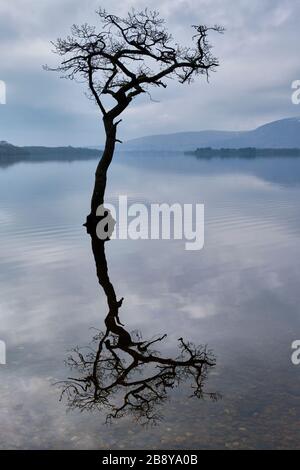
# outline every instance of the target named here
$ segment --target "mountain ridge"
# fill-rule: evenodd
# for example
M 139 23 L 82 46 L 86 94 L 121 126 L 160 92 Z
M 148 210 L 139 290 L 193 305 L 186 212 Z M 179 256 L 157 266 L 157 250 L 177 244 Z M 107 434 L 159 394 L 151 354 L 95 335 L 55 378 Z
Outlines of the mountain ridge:
M 300 117 L 294 117 L 274 121 L 264 124 L 252 130 L 244 131 L 232 131 L 212 130 L 180 132 L 176 133 L 152 135 L 129 140 L 122 145 L 122 150 L 169 151 L 188 151 L 203 147 L 210 147 L 218 149 L 223 148 L 241 148 L 245 147 L 268 148 L 300 148 Z

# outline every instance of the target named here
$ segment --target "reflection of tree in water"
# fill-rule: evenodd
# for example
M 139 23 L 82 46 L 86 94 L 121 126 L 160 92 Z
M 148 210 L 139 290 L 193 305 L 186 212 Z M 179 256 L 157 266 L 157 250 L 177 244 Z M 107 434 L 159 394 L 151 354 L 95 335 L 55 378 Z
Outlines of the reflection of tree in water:
M 118 302 L 114 288 L 109 278 L 105 250 L 105 242 L 98 239 L 94 230 L 89 225 L 88 230 L 91 236 L 93 254 L 95 259 L 98 279 L 106 295 L 109 311 L 105 319 L 106 331 L 96 334 L 91 345 L 86 351 L 76 348 L 66 362 L 76 373 L 77 377 L 71 377 L 62 383 L 62 397 L 66 395 L 68 407 L 83 410 L 107 410 L 107 421 L 128 415 L 132 415 L 136 420 L 142 423 L 157 422 L 161 417 L 159 410 L 161 404 L 167 400 L 169 391 L 184 381 L 189 381 L 192 388 L 192 397 L 203 398 L 207 395 L 214 400 L 218 398 L 218 394 L 205 392 L 203 388 L 209 369 L 215 365 L 215 360 L 211 352 L 204 347 L 195 345 L 180 338 L 177 358 L 162 357 L 159 352 L 153 349 L 167 336 L 163 335 L 148 341 L 143 341 L 138 333 L 129 333 L 119 320 L 119 310 L 122 306 L 123 298 Z

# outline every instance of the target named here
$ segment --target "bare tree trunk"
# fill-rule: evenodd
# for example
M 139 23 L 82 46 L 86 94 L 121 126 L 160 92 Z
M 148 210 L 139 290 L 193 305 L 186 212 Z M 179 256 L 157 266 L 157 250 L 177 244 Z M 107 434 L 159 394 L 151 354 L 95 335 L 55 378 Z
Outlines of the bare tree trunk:
M 117 125 L 112 120 L 108 120 L 104 118 L 104 123 L 106 135 L 106 139 L 105 146 L 102 156 L 98 164 L 95 174 L 95 179 L 94 188 L 91 200 L 91 211 L 87 218 L 85 226 L 87 227 L 88 231 L 92 230 L 96 225 L 98 221 L 98 217 L 96 216 L 97 208 L 101 205 L 103 205 L 107 179 L 107 172 L 113 157 L 115 148 L 116 140 L 116 133 Z
M 100 160 L 97 167 L 95 174 L 95 181 L 93 193 L 91 201 L 91 214 L 95 217 L 98 206 L 104 204 L 104 197 L 106 186 L 107 176 L 107 172 L 113 157 L 115 148 L 116 138 L 116 125 L 111 122 L 105 122 L 106 140 L 104 151 Z

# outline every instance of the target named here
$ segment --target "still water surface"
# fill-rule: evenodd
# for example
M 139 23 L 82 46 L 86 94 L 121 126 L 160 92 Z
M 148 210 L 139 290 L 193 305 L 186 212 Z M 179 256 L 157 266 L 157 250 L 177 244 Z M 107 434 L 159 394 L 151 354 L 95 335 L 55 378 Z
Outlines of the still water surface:
M 184 241 L 111 241 L 105 245 L 109 274 L 118 298 L 125 298 L 120 315 L 129 331 L 139 330 L 148 338 L 167 333 L 167 337 L 160 346 L 163 355 L 177 355 L 177 339 L 182 337 L 197 344 L 207 344 L 217 357 L 217 366 L 209 373 L 205 389 L 223 394 L 220 401 L 189 399 L 190 391 L 187 384 L 182 384 L 161 407 L 162 422 L 157 426 L 140 427 L 128 416 L 109 425 L 104 424 L 105 414 L 99 412 L 87 413 L 74 410 L 66 412 L 66 401 L 59 402 L 59 391 L 55 383 L 71 375 L 64 362 L 72 347 L 89 345 L 95 329 L 102 329 L 107 309 L 106 298 L 98 284 L 89 238 L 82 226 L 89 209 L 89 201 L 96 161 L 23 163 L 0 169 L 0 284 L 0 338 L 7 344 L 7 366 L 0 366 L 0 448 L 128 449 L 279 448 L 300 447 L 300 368 L 291 364 L 291 342 L 300 338 L 299 304 L 300 258 L 300 158 L 201 160 L 180 154 L 132 155 L 118 154 L 110 170 L 106 201 L 115 203 L 119 194 L 127 194 L 130 202 L 205 203 L 205 248 L 198 252 L 184 251 Z

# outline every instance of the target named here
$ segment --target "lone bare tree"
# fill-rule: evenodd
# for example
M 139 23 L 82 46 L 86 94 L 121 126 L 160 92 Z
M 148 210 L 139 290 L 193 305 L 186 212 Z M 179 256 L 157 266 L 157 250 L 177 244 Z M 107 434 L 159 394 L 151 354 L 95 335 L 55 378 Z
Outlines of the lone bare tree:
M 219 26 L 208 27 L 203 25 L 193 25 L 192 47 L 183 47 L 177 44 L 165 28 L 165 21 L 160 17 L 158 12 L 146 10 L 139 12 L 132 11 L 123 18 L 108 13 L 101 8 L 96 12 L 100 20 L 101 28 L 99 32 L 92 26 L 85 24 L 81 26 L 73 25 L 70 36 L 65 39 L 58 39 L 54 44 L 56 53 L 63 58 L 60 65 L 56 68 L 46 68 L 61 72 L 64 77 L 71 79 L 79 77 L 88 83 L 90 96 L 97 104 L 102 115 L 106 137 L 105 148 L 96 171 L 96 182 L 91 202 L 90 222 L 96 215 L 97 207 L 103 203 L 106 184 L 107 171 L 112 160 L 117 140 L 116 134 L 117 128 L 120 121 L 119 117 L 137 95 L 148 92 L 150 86 L 167 87 L 166 79 L 175 78 L 182 84 L 189 83 L 198 75 L 208 76 L 219 64 L 217 59 L 212 54 L 208 38 L 209 30 L 223 32 Z M 107 110 L 105 95 L 110 98 Z

